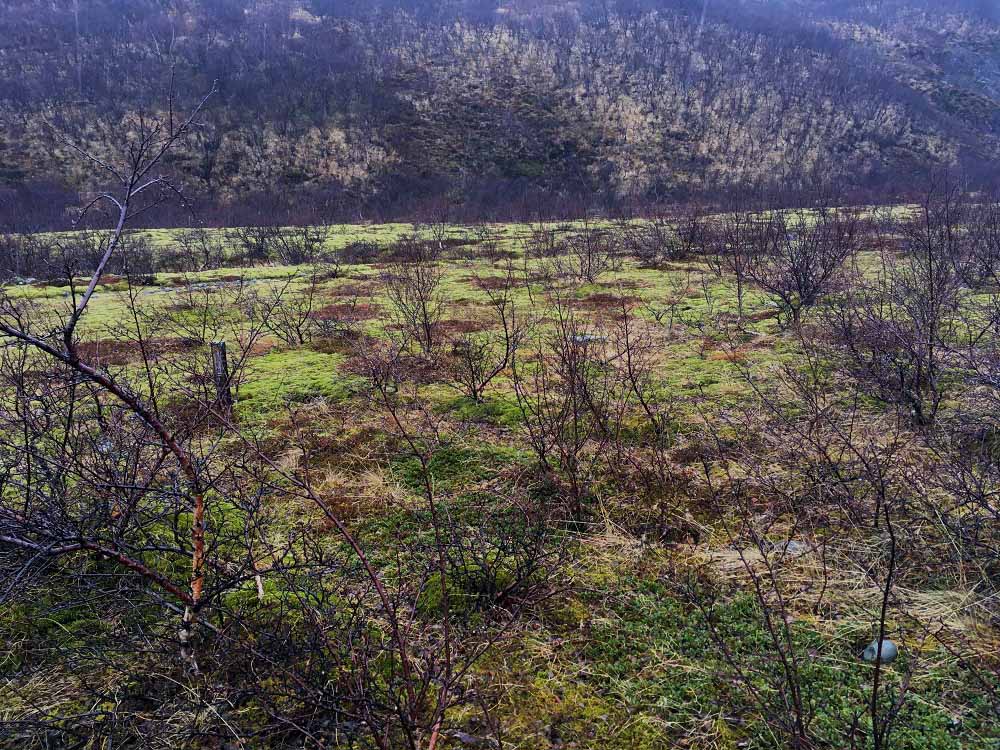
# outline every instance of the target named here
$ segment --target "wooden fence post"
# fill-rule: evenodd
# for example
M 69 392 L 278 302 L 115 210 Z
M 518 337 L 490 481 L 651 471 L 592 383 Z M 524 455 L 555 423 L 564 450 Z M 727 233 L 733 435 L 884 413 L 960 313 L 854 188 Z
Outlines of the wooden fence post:
M 211 343 L 213 375 L 216 391 L 216 405 L 228 412 L 233 404 L 233 398 L 230 386 L 230 374 L 228 368 L 226 345 L 225 341 L 216 341 Z

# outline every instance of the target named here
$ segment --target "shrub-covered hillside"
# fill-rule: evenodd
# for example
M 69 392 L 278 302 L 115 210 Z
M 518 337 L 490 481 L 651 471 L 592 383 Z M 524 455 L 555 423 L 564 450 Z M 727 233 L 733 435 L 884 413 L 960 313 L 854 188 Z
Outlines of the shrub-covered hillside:
M 187 0 L 175 3 L 112 0 L 37 2 L 0 1 L 0 199 L 12 209 L 5 219 L 25 224 L 55 221 L 74 190 L 91 185 L 61 138 L 101 149 L 108 130 L 166 89 L 164 65 L 173 62 L 179 90 L 197 98 L 217 82 L 204 127 L 170 163 L 210 204 L 237 204 L 239 218 L 266 208 L 290 219 L 399 215 L 563 215 L 596 205 L 635 207 L 738 183 L 763 182 L 792 187 L 822 175 L 859 187 L 904 190 L 913 172 L 951 163 L 988 175 L 996 164 L 1000 67 L 1000 27 L 991 4 L 944 2 L 847 3 L 636 0 L 609 2 L 323 2 L 319 0 Z

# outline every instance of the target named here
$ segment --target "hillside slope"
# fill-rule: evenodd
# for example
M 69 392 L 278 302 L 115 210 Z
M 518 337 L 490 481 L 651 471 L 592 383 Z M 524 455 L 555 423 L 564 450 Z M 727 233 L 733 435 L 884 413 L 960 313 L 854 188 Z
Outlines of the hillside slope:
M 0 0 L 0 202 L 17 211 L 60 186 L 94 188 L 91 172 L 64 146 L 63 137 L 98 150 L 113 148 L 113 132 L 132 111 L 161 104 L 171 60 L 181 92 L 193 98 L 218 85 L 198 136 L 172 165 L 209 206 L 228 205 L 240 215 L 278 211 L 357 217 L 461 212 L 467 215 L 564 213 L 580 206 L 650 204 L 752 182 L 797 187 L 821 175 L 860 188 L 895 191 L 927 168 L 952 165 L 987 176 L 1000 160 L 1000 20 L 988 2 L 887 2 L 636 0 L 609 2 L 332 2 L 328 0 L 185 0 L 181 2 L 95 0 L 77 9 L 72 1 Z M 34 219 L 49 224 L 73 194 L 58 193 Z

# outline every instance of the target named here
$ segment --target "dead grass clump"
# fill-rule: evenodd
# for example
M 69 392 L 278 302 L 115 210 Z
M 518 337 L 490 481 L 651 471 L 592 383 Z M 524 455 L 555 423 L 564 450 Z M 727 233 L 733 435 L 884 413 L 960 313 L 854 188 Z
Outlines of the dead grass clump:
M 741 346 L 735 349 L 723 350 L 717 350 L 708 354 L 707 358 L 712 361 L 724 361 L 734 363 L 741 363 L 746 362 L 748 355 L 748 347 Z
M 765 309 L 746 316 L 750 322 L 760 322 L 775 319 L 780 316 L 780 311 L 776 309 Z
M 832 541 L 804 536 L 793 540 L 783 539 L 762 550 L 754 545 L 743 547 L 738 540 L 730 543 L 720 539 L 690 553 L 692 564 L 706 566 L 716 580 L 738 590 L 752 586 L 752 576 L 775 580 L 789 615 L 795 619 L 810 622 L 817 626 L 854 632 L 867 632 L 877 617 L 884 593 L 880 580 L 871 573 L 870 560 L 878 555 L 878 540 L 855 538 Z M 963 633 L 979 633 L 982 624 L 974 593 L 956 588 L 924 592 L 905 585 L 895 585 L 890 602 L 890 626 L 895 639 L 913 646 L 924 642 L 928 633 L 933 633 L 936 640 L 961 638 Z

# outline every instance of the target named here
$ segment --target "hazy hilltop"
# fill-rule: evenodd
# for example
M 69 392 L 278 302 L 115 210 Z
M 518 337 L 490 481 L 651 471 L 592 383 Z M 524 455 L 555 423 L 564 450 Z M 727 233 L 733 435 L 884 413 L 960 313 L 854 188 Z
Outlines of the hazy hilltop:
M 993 2 L 829 2 L 822 0 L 607 0 L 602 2 L 361 0 L 93 0 L 77 5 L 72 1 L 0 0 L 0 202 L 22 222 L 57 223 L 62 207 L 77 200 L 73 191 L 92 187 L 90 172 L 64 146 L 62 136 L 100 149 L 130 112 L 164 102 L 167 64 L 175 62 L 178 88 L 190 100 L 218 85 L 196 140 L 170 163 L 210 213 L 224 206 L 229 219 L 271 210 L 298 221 L 313 215 L 384 217 L 449 212 L 456 216 L 524 215 L 654 204 L 739 184 L 767 182 L 792 189 L 819 176 L 882 193 L 900 191 L 928 166 L 955 165 L 976 176 L 989 176 L 1000 158 L 1000 13 Z

